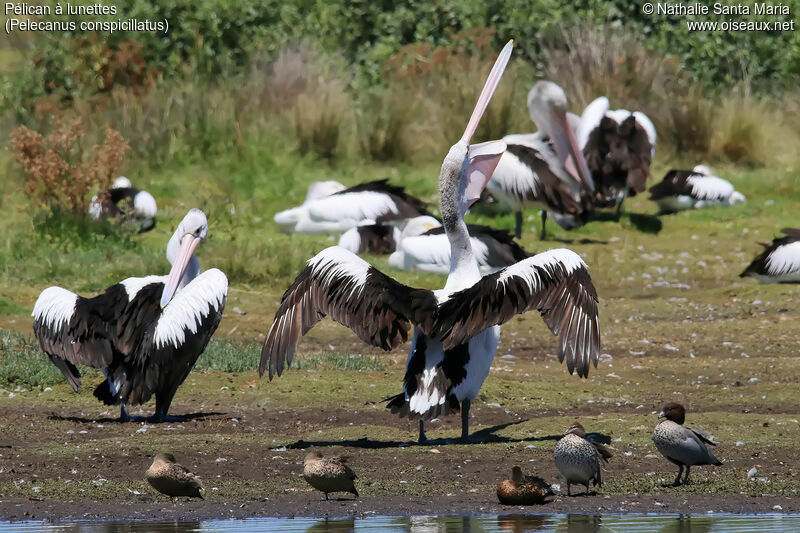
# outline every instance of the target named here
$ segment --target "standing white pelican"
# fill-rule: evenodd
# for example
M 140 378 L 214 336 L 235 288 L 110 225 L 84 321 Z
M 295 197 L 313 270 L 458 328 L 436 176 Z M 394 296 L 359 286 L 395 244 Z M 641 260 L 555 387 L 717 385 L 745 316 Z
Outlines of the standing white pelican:
M 40 294 L 33 311 L 34 322 L 33 327 L 41 348 L 59 369 L 76 392 L 81 385 L 80 374 L 75 365 L 82 364 L 101 369 L 107 378 L 93 391 L 96 397 L 108 405 L 121 405 L 121 420 L 129 419 L 124 406 L 146 403 L 152 395 L 156 396 L 155 419 L 171 420 L 167 413 L 177 388 L 186 378 L 219 324 L 226 299 L 228 283 L 225 275 L 218 268 L 199 273 L 199 263 L 194 254 L 196 248 L 207 236 L 208 226 L 205 214 L 198 209 L 190 209 L 167 244 L 166 255 L 172 266 L 169 276 L 152 276 L 128 278 L 92 298 L 84 298 L 60 287 L 49 287 Z
M 400 235 L 397 248 L 388 258 L 389 266 L 403 270 L 418 270 L 445 275 L 450 274 L 451 254 L 449 241 L 444 229 L 439 221 L 429 215 L 409 220 Z M 531 256 L 523 248 L 518 245 L 507 231 L 480 225 L 467 224 L 467 228 L 470 236 L 471 244 L 481 275 L 495 272 Z
M 714 175 L 710 168 L 704 165 L 697 165 L 691 170 L 670 170 L 659 183 L 650 188 L 650 199 L 654 201 L 659 205 L 660 213 L 670 213 L 690 209 L 720 206 L 726 207 L 745 202 L 745 196 L 735 190 L 731 183 Z
M 587 221 L 593 209 L 594 183 L 576 139 L 566 111 L 567 101 L 564 91 L 555 83 L 548 81 L 540 81 L 530 90 L 527 101 L 530 115 L 538 128 L 538 133 L 527 135 L 517 134 L 504 137 L 507 147 L 487 187 L 495 198 L 508 204 L 516 214 L 515 237 L 521 237 L 522 225 L 522 209 L 532 207 L 542 209 L 542 228 L 540 237 L 543 241 L 546 236 L 545 225 L 548 211 L 573 217 L 579 225 Z
M 637 111 L 632 113 L 626 110 L 609 110 L 609 100 L 604 97 L 599 97 L 589 104 L 582 115 L 578 133 L 578 140 L 596 185 L 597 207 L 616 206 L 616 218 L 620 216 L 622 203 L 627 196 L 632 196 L 645 191 L 651 163 L 655 153 L 656 131 L 652 123 L 646 115 Z
M 300 336 L 327 315 L 346 326 L 371 345 L 390 350 L 407 340 L 411 322 L 415 326 L 402 392 L 388 403 L 393 412 L 420 419 L 420 441 L 425 441 L 423 420 L 455 409 L 462 412 L 462 439 L 468 439 L 468 411 L 489 371 L 499 340 L 499 325 L 528 310 L 537 309 L 558 339 L 559 360 L 566 358 L 569 371 L 586 377 L 591 363 L 597 364 L 600 340 L 597 318 L 597 297 L 586 266 L 577 254 L 565 249 L 551 250 L 520 262 L 482 279 L 463 217 L 468 207 L 478 199 L 502 154 L 506 143 L 498 141 L 474 145 L 468 144 L 510 57 L 512 42 L 507 43 L 490 74 L 462 139 L 449 150 L 441 169 L 439 185 L 444 226 L 451 251 L 450 273 L 443 289 L 435 291 L 411 288 L 395 281 L 345 249 L 332 246 L 313 257 L 286 292 L 264 341 L 259 370 L 261 376 L 268 368 L 270 380 L 291 363 Z
M 299 207 L 276 214 L 275 219 L 283 229 L 290 232 L 306 234 L 327 233 L 342 233 L 369 219 L 379 223 L 403 220 L 417 216 L 430 214 L 427 210 L 424 202 L 406 193 L 403 187 L 390 185 L 386 178 L 357 185 L 305 203 Z
M 749 266 L 741 273 L 740 277 L 752 277 L 763 283 L 800 283 L 800 229 L 792 228 L 785 228 L 780 231 L 786 236 L 775 238 L 771 244 L 761 243 L 765 250 L 751 262 Z
M 88 211 L 90 216 L 93 220 L 114 219 L 123 224 L 131 221 L 139 232 L 144 232 L 154 228 L 157 211 L 157 205 L 153 196 L 148 192 L 134 188 L 128 177 L 120 176 L 114 182 L 111 188 L 100 195 L 93 196 Z

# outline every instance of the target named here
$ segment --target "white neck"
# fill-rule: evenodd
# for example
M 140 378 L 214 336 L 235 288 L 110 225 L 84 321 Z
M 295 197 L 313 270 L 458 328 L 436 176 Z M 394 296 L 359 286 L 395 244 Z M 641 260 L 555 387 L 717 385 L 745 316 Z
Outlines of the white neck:
M 468 161 L 463 155 L 467 148 L 466 141 L 462 141 L 453 147 L 445 160 L 440 179 L 440 192 L 443 223 L 451 248 L 450 272 L 444 290 L 448 292 L 454 292 L 470 286 L 480 279 L 480 273 L 477 261 L 474 256 L 464 216 L 467 209 L 465 172 Z M 456 166 L 458 161 L 461 166 Z

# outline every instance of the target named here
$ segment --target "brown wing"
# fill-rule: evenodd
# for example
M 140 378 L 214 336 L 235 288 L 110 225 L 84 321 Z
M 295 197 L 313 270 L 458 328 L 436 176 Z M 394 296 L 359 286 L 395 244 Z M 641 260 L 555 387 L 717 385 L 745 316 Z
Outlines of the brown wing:
M 590 363 L 597 365 L 600 346 L 597 303 L 597 295 L 586 266 L 577 254 L 567 249 L 556 249 L 539 254 L 483 278 L 471 287 L 453 294 L 439 308 L 435 317 L 419 324 L 425 333 L 440 340 L 445 350 L 464 343 L 490 326 L 502 324 L 517 314 L 537 309 L 550 329 L 558 338 L 558 353 L 560 362 L 566 359 L 570 374 L 577 368 L 580 377 L 588 376 Z
M 434 296 L 428 291 L 417 291 L 393 280 L 347 250 L 336 246 L 325 249 L 310 260 L 286 292 L 266 337 L 262 350 L 259 372 L 262 376 L 269 361 L 269 378 L 281 374 L 285 365 L 291 363 L 300 336 L 305 334 L 326 315 L 349 328 L 367 343 L 385 350 L 390 350 L 407 340 L 410 324 L 412 299 L 415 293 L 428 293 L 431 303 Z

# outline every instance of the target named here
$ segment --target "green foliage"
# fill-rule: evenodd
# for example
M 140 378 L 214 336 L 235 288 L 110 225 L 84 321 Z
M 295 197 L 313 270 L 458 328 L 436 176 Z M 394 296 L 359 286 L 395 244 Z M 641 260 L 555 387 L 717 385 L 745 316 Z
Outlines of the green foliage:
M 512 37 L 531 64 L 541 65 L 540 47 L 567 25 L 592 25 L 642 37 L 648 49 L 659 50 L 678 59 L 681 68 L 709 87 L 732 84 L 745 78 L 761 83 L 793 84 L 800 74 L 800 32 L 712 31 L 688 31 L 686 23 L 694 20 L 725 21 L 732 18 L 724 15 L 688 16 L 643 15 L 639 4 L 618 0 L 583 0 L 574 4 L 556 1 L 522 2 L 515 0 L 445 0 L 433 3 L 423 0 L 406 2 L 329 0 L 270 1 L 244 4 L 229 0 L 175 1 L 137 0 L 118 8 L 117 18 L 169 22 L 168 33 L 146 31 L 105 33 L 67 32 L 40 32 L 31 44 L 30 66 L 2 77 L 3 109 L 13 111 L 20 120 L 31 119 L 31 100 L 46 92 L 79 99 L 120 86 L 147 87 L 154 79 L 180 77 L 181 73 L 198 73 L 204 77 L 225 77 L 244 68 L 258 54 L 272 56 L 286 43 L 313 38 L 323 50 L 336 51 L 347 63 L 356 66 L 356 84 L 369 86 L 385 82 L 385 62 L 407 44 L 425 43 L 438 47 L 457 44 L 461 32 L 485 26 L 496 30 L 493 49 Z M 800 1 L 787 2 L 792 14 L 800 12 Z M 746 20 L 783 20 L 779 17 L 752 16 Z

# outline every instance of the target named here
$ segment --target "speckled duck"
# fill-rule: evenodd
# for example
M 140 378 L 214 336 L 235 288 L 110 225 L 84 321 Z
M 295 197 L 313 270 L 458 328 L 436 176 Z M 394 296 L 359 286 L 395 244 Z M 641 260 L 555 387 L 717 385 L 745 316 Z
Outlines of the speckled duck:
M 589 494 L 589 483 L 592 482 L 594 486 L 602 486 L 600 463 L 600 457 L 606 462 L 613 455 L 609 449 L 595 439 L 593 434 L 588 436 L 583 426 L 577 421 L 568 426 L 564 433 L 564 437 L 560 439 L 556 445 L 554 454 L 556 465 L 561 473 L 565 477 L 567 485 L 567 495 L 571 497 L 571 484 L 583 484 L 586 488 L 585 494 Z
M 157 453 L 145 476 L 149 484 L 159 492 L 171 497 L 197 497 L 204 499 L 204 489 L 199 477 L 191 472 L 186 468 L 176 462 L 174 455 L 170 453 Z
M 328 494 L 334 492 L 350 492 L 358 498 L 359 494 L 354 484 L 354 480 L 357 476 L 347 464 L 347 457 L 324 457 L 321 452 L 315 451 L 307 454 L 304 460 L 303 477 L 311 486 L 325 494 L 325 499 L 328 500 Z

